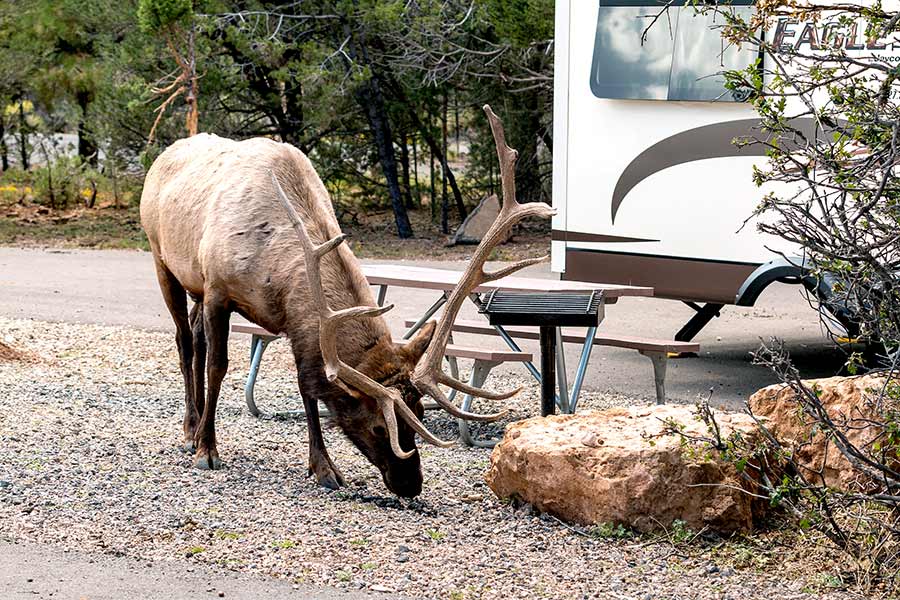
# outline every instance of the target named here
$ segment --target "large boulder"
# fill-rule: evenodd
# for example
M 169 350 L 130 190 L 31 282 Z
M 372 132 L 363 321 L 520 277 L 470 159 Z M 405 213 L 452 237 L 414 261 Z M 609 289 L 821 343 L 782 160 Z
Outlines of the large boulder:
M 482 200 L 468 215 L 458 228 L 448 244 L 449 245 L 476 244 L 480 243 L 498 216 L 501 208 L 499 198 L 495 195 L 490 195 Z M 506 236 L 511 235 L 511 230 Z
M 664 421 L 675 421 L 683 425 L 685 434 L 708 435 L 706 425 L 696 419 L 693 407 L 665 405 L 649 407 L 616 408 L 597 412 L 532 418 L 512 424 L 493 451 L 486 481 L 498 497 L 518 499 L 565 520 L 586 524 L 621 524 L 644 532 L 667 527 L 675 520 L 681 520 L 697 532 L 704 527 L 722 533 L 749 531 L 764 505 L 741 489 L 753 487 L 739 475 L 734 466 L 704 452 L 687 452 L 678 436 L 658 437 L 664 427 Z M 754 421 L 747 415 L 715 412 L 724 437 L 737 428 L 751 436 L 756 431 Z
M 863 491 L 868 487 L 868 480 L 856 470 L 833 443 L 827 439 L 808 414 L 802 410 L 792 389 L 782 383 L 761 389 L 750 397 L 749 403 L 752 413 L 766 419 L 768 428 L 780 443 L 793 450 L 795 460 L 812 470 L 804 474 L 814 483 L 821 483 L 812 473 L 821 469 L 826 485 L 844 490 Z M 867 375 L 851 377 L 836 377 L 804 381 L 805 386 L 815 390 L 821 403 L 832 420 L 855 446 L 862 449 L 872 443 L 883 431 L 879 428 L 868 424 L 867 419 L 878 416 L 873 404 L 873 392 L 880 392 L 885 382 L 885 377 Z

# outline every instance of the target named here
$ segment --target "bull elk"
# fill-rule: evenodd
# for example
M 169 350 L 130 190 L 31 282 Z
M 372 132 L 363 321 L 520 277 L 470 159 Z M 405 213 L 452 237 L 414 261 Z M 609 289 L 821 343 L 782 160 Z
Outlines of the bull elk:
M 430 322 L 405 346 L 394 343 L 382 315 L 392 306 L 377 307 L 359 263 L 344 241 L 327 191 L 308 158 L 293 146 L 261 138 L 237 142 L 204 134 L 176 142 L 158 157 L 147 174 L 140 207 L 142 225 L 149 239 L 161 291 L 176 326 L 176 340 L 185 387 L 184 448 L 195 453 L 194 465 L 199 468 L 219 469 L 214 420 L 221 383 L 227 368 L 227 341 L 232 311 L 269 330 L 284 334 L 290 341 L 307 418 L 309 434 L 309 471 L 320 485 L 334 489 L 345 482 L 326 450 L 319 421 L 318 400 L 329 408 L 343 432 L 380 472 L 388 489 L 399 496 L 412 497 L 421 493 L 422 471 L 414 435 L 441 447 L 453 444 L 435 437 L 423 424 L 422 395 L 432 396 L 447 412 L 458 418 L 489 421 L 501 417 L 503 413 L 483 415 L 464 412 L 447 399 L 439 384 L 484 398 L 505 399 L 519 391 L 495 393 L 471 387 L 446 375 L 440 366 L 454 320 L 465 299 L 476 287 L 544 259 L 524 260 L 494 272 L 483 270 L 487 257 L 514 224 L 529 216 L 550 217 L 554 210 L 544 203 L 519 204 L 515 197 L 514 165 L 518 154 L 507 146 L 501 121 L 485 106 L 500 160 L 503 196 L 502 209 L 452 294 L 438 323 Z M 187 295 L 195 302 L 188 313 Z

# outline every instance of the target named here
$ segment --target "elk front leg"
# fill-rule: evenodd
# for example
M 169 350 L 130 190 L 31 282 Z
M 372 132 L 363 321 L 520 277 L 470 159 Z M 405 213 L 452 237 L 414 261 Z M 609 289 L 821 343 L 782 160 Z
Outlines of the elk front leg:
M 335 490 L 347 484 L 340 471 L 330 458 L 326 449 L 320 423 L 318 408 L 318 402 L 313 395 L 301 392 L 304 403 L 308 426 L 309 452 L 308 473 L 315 476 L 318 484 L 329 489 Z
M 227 347 L 230 313 L 225 305 L 207 294 L 203 306 L 203 326 L 208 350 L 207 363 L 207 378 L 208 382 L 206 399 L 199 428 L 195 436 L 196 450 L 194 466 L 201 469 L 219 469 L 221 465 L 216 446 L 215 423 L 216 407 L 222 381 L 227 371 L 228 362 Z

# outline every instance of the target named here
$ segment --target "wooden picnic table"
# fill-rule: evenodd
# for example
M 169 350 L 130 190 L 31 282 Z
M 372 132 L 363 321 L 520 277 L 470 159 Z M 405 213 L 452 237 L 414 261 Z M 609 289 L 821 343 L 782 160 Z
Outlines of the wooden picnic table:
M 628 296 L 653 296 L 653 289 L 649 287 L 569 281 L 553 279 L 523 277 L 512 275 L 496 281 L 484 284 L 475 289 L 473 293 L 484 293 L 499 289 L 508 291 L 554 293 L 603 291 L 606 304 L 614 304 L 619 297 Z M 369 284 L 383 288 L 392 286 L 443 291 L 452 291 L 456 286 L 463 271 L 396 264 L 365 264 L 362 268 Z

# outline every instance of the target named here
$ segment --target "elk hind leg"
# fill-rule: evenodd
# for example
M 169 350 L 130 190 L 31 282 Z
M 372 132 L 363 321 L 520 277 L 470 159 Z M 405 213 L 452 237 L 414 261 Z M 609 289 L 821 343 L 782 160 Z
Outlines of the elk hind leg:
M 176 326 L 176 344 L 178 351 L 181 370 L 183 375 L 185 390 L 185 411 L 183 423 L 184 441 L 184 446 L 188 451 L 193 450 L 194 432 L 198 418 L 196 414 L 194 398 L 195 389 L 192 369 L 193 353 L 192 333 L 189 321 L 187 306 L 187 295 L 185 289 L 175 277 L 161 261 L 157 259 L 155 263 L 158 281 L 164 300 Z
M 199 428 L 196 434 L 196 450 L 194 466 L 201 469 L 217 469 L 221 467 L 221 462 L 217 451 L 215 429 L 215 414 L 222 381 L 227 371 L 228 362 L 227 347 L 229 327 L 230 311 L 224 303 L 208 294 L 204 297 L 203 314 L 203 328 L 205 335 L 207 350 L 207 374 L 206 398 Z
M 202 299 L 195 301 L 189 316 L 189 322 L 192 334 L 193 349 L 192 374 L 193 379 L 192 402 L 190 407 L 186 408 L 185 427 L 185 448 L 192 452 L 196 449 L 195 440 L 197 436 L 198 427 L 204 410 L 205 376 L 207 349 L 203 318 L 203 308 Z

